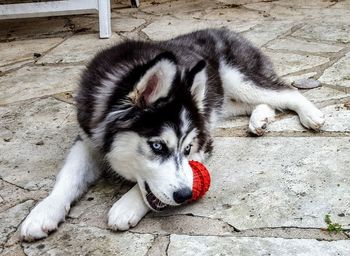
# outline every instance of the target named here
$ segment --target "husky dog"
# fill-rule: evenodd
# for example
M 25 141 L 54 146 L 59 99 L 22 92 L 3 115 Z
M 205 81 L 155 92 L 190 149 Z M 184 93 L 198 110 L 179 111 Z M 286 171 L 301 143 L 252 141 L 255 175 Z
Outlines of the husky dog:
M 51 194 L 36 206 L 27 217 L 21 227 L 21 237 L 25 240 L 39 239 L 47 236 L 49 231 L 57 229 L 59 223 L 63 221 L 73 202 L 83 195 L 87 188 L 99 178 L 103 169 L 108 168 L 125 178 L 137 184 L 114 204 L 108 213 L 108 226 L 114 230 L 125 230 L 135 226 L 149 210 L 160 211 L 166 207 L 182 204 L 192 197 L 192 172 L 188 160 L 202 161 L 212 150 L 212 131 L 219 118 L 250 114 L 249 130 L 256 135 L 263 135 L 267 126 L 274 118 L 276 110 L 289 109 L 297 113 L 303 126 L 315 130 L 320 129 L 324 122 L 324 115 L 316 107 L 295 89 L 285 83 L 277 76 L 269 59 L 250 43 L 239 35 L 226 29 L 206 29 L 183 35 L 167 41 L 146 42 L 140 41 L 125 41 L 99 53 L 91 62 L 83 73 L 76 99 L 77 103 L 78 119 L 82 132 L 75 142 L 57 179 L 56 183 Z

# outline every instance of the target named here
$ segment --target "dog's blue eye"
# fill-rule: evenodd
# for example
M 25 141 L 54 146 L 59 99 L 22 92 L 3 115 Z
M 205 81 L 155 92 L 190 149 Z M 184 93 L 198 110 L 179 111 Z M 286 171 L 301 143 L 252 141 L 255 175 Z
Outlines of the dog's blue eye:
M 189 145 L 185 148 L 184 153 L 185 155 L 189 155 L 191 150 L 192 145 L 191 144 Z
M 155 142 L 151 143 L 152 150 L 153 149 L 157 151 L 161 151 L 163 147 L 161 143 L 158 142 Z
M 165 156 L 169 154 L 169 151 L 165 143 L 164 143 L 160 141 L 148 141 L 148 143 L 154 154 L 161 155 Z

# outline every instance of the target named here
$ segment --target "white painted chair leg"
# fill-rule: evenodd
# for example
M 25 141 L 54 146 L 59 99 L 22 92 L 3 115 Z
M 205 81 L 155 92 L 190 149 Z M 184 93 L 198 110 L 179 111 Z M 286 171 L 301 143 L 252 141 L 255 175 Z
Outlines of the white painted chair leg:
M 139 4 L 140 6 L 139 0 L 131 0 L 131 3 L 132 7 L 139 7 Z
M 111 15 L 110 0 L 98 0 L 99 21 L 100 38 L 109 38 L 111 35 Z

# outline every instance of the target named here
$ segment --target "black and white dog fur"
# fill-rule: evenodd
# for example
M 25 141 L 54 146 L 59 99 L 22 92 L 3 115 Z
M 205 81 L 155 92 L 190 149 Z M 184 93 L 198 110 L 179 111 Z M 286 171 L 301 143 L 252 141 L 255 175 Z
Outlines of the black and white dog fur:
M 104 169 L 109 169 L 128 180 L 136 182 L 136 185 L 113 205 L 108 214 L 108 226 L 114 230 L 126 230 L 136 225 L 150 209 L 158 211 L 168 206 L 174 206 L 183 203 L 192 196 L 192 172 L 188 160 L 202 161 L 212 151 L 212 139 L 211 134 L 219 118 L 242 115 L 250 115 L 249 129 L 253 134 L 262 135 L 268 125 L 274 118 L 276 110 L 289 109 L 297 113 L 303 126 L 315 130 L 320 129 L 324 122 L 324 115 L 316 107 L 295 89 L 285 83 L 277 76 L 269 59 L 250 43 L 239 35 L 226 29 L 207 29 L 180 36 L 171 40 L 154 42 L 126 41 L 99 53 L 91 62 L 83 73 L 77 96 L 78 119 L 82 132 L 75 142 L 57 179 L 56 183 L 50 195 L 37 205 L 26 218 L 21 227 L 21 238 L 28 241 L 45 237 L 63 221 L 73 202 L 83 195 L 87 188 L 99 178 Z

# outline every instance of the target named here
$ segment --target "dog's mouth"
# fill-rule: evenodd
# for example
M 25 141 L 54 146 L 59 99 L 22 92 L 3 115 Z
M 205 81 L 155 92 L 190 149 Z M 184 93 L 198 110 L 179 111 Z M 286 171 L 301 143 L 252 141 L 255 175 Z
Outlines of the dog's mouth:
M 149 205 L 153 210 L 157 211 L 161 211 L 165 209 L 165 208 L 170 205 L 164 203 L 153 194 L 147 182 L 145 182 L 145 189 L 147 193 L 146 195 L 146 199 Z

